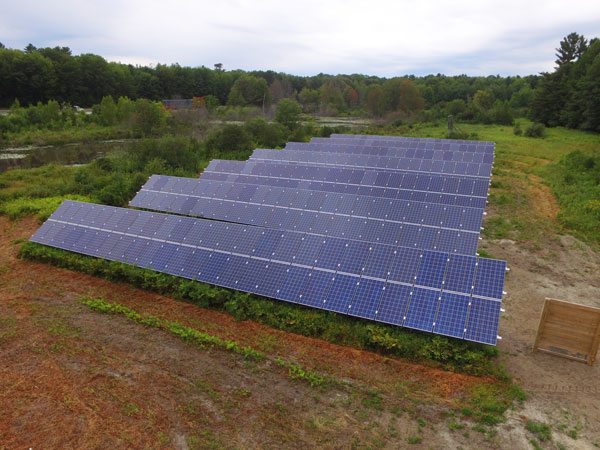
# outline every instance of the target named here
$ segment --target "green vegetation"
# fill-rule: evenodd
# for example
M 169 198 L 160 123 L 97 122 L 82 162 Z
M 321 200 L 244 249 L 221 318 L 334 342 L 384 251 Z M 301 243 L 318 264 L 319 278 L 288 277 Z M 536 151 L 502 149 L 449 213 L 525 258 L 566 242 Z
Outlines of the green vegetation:
M 305 369 L 301 365 L 287 361 L 281 358 L 276 358 L 275 361 L 278 365 L 287 369 L 290 378 L 294 380 L 302 380 L 308 383 L 312 387 L 322 387 L 335 382 L 332 378 L 323 375 L 317 372 Z
M 302 307 L 221 288 L 116 262 L 98 259 L 28 242 L 20 247 L 20 257 L 50 263 L 62 267 L 105 278 L 115 282 L 127 282 L 137 287 L 154 291 L 192 302 L 200 306 L 226 310 L 240 320 L 253 320 L 280 329 L 308 336 L 322 338 L 338 344 L 365 348 L 421 362 L 434 362 L 448 369 L 479 375 L 490 374 L 505 378 L 493 360 L 497 353 L 497 348 L 468 342 L 355 319 L 328 312 Z
M 515 401 L 522 402 L 526 399 L 526 395 L 517 385 L 509 383 L 503 384 L 479 384 L 472 389 L 467 405 L 461 409 L 462 415 L 473 419 L 479 424 L 483 426 L 494 426 L 504 421 L 504 412 L 513 405 Z
M 532 420 L 527 420 L 526 425 L 526 429 L 533 434 L 534 434 L 537 439 L 541 442 L 548 441 L 552 439 L 552 434 L 551 429 L 549 425 L 541 422 L 537 422 Z
M 588 43 L 587 39 L 576 33 L 572 33 L 562 40 L 558 49 L 555 71 L 543 76 L 532 103 L 532 118 L 548 126 L 562 126 L 600 132 L 600 97 L 598 96 L 600 85 L 600 40 L 593 39 Z
M 73 200 L 85 202 L 92 201 L 89 197 L 78 195 L 64 195 L 62 196 L 35 198 L 31 198 L 23 197 L 8 201 L 0 204 L 0 214 L 4 214 L 13 219 L 17 219 L 27 215 L 32 215 L 42 221 L 48 218 L 58 207 L 64 200 Z
M 83 297 L 80 303 L 99 313 L 123 316 L 136 323 L 165 331 L 199 348 L 211 347 L 241 355 L 247 360 L 260 361 L 271 359 L 265 354 L 248 346 L 241 346 L 234 341 L 217 337 L 184 325 L 178 322 L 164 320 L 149 314 L 142 314 L 128 307 L 118 304 L 108 302 L 101 298 Z M 277 357 L 272 360 L 279 366 L 288 370 L 289 379 L 307 382 L 312 387 L 324 387 L 334 384 L 344 384 L 333 378 L 305 368 L 300 364 Z M 201 379 L 197 379 L 195 383 L 196 387 L 214 397 L 218 394 Z M 73 332 L 70 328 L 65 331 L 63 326 L 59 331 L 63 334 L 70 332 L 69 336 L 73 337 Z M 237 393 L 244 397 L 250 396 L 250 391 L 242 390 Z
M 117 304 L 106 302 L 104 299 L 87 297 L 82 299 L 82 304 L 98 312 L 109 314 L 122 315 L 133 321 L 147 326 L 164 330 L 196 346 L 201 348 L 209 346 L 232 352 L 243 356 L 243 357 L 259 361 L 264 359 L 265 355 L 249 347 L 243 347 L 230 340 L 226 340 L 199 331 L 176 322 L 164 321 L 152 315 L 143 315 L 130 308 Z
M 600 149 L 589 152 L 578 150 L 567 154 L 556 163 L 545 168 L 543 172 L 561 205 L 561 210 L 558 215 L 559 221 L 579 237 L 591 242 L 600 243 Z

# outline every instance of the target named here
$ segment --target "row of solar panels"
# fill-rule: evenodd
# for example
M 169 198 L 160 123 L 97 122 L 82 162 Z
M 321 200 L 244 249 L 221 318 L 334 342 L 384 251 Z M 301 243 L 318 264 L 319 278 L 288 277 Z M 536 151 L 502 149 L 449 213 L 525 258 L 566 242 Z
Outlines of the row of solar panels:
M 386 202 L 396 202 L 391 200 L 345 194 L 334 194 L 317 191 L 301 191 L 289 189 L 218 182 L 216 189 L 211 183 L 173 177 L 153 176 L 129 204 L 134 207 L 266 227 L 282 230 L 292 230 L 327 236 L 334 236 L 369 242 L 377 242 L 417 248 L 442 250 L 447 252 L 473 255 L 476 250 L 480 232 L 469 229 L 478 227 L 481 217 L 474 208 L 445 207 L 421 203 L 409 203 L 403 208 L 392 209 Z M 385 211 L 389 211 L 391 217 L 383 217 Z
M 463 206 L 484 207 L 490 180 L 449 175 L 403 172 L 394 172 L 383 170 L 376 170 L 341 168 L 317 166 L 306 164 L 299 165 L 287 163 L 217 160 L 212 160 L 202 175 L 209 173 L 275 178 L 282 180 L 295 180 L 303 182 L 320 182 L 330 185 L 339 185 L 334 191 L 379 197 L 402 198 L 403 193 L 417 192 L 476 198 L 478 202 L 483 202 L 482 206 L 470 204 Z
M 122 262 L 171 274 L 291 302 L 383 322 L 489 344 L 496 344 L 505 265 L 504 261 L 359 242 L 346 239 L 326 238 L 291 231 L 281 232 L 265 228 L 66 201 L 32 237 L 33 241 L 89 255 Z
M 142 190 L 170 193 L 197 198 L 230 200 L 241 203 L 318 212 L 401 223 L 405 223 L 479 232 L 482 218 L 482 209 L 478 208 L 370 196 L 328 192 L 230 181 L 217 181 L 201 178 L 200 180 L 176 177 L 155 175 L 142 187 Z
M 495 142 L 485 141 L 461 140 L 435 139 L 433 138 L 421 138 L 394 136 L 361 135 L 341 134 L 333 134 L 328 138 L 313 138 L 310 142 L 335 142 L 360 143 L 366 146 L 374 145 L 379 146 L 384 145 L 402 147 L 410 146 L 415 144 L 420 148 L 427 148 L 437 150 L 443 150 L 457 147 L 462 151 L 471 151 L 494 152 Z
M 358 144 L 349 144 L 342 142 L 333 142 L 314 142 L 308 143 L 290 142 L 285 146 L 285 150 L 308 151 L 365 155 L 384 156 L 390 156 L 407 158 L 426 159 L 450 161 L 481 163 L 493 163 L 494 153 L 471 152 L 455 150 L 440 150 L 409 148 L 402 148 L 386 146 L 366 146 Z
M 398 170 L 406 172 L 420 172 L 440 174 L 451 174 L 472 177 L 489 178 L 491 174 L 492 163 L 484 163 L 463 162 L 450 160 L 441 160 L 410 158 L 391 156 L 385 156 L 311 151 L 255 149 L 249 160 L 264 161 L 272 161 L 294 163 L 301 163 L 317 165 L 354 168 L 356 167 L 372 169 Z

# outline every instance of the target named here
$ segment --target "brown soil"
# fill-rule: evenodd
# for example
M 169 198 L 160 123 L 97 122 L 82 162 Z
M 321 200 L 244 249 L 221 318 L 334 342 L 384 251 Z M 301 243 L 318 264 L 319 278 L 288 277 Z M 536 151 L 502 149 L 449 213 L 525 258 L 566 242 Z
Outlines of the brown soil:
M 290 448 L 315 446 L 338 448 L 359 444 L 376 447 L 381 440 L 389 449 L 404 445 L 408 435 L 417 433 L 417 416 L 446 427 L 443 414 L 477 384 L 490 382 L 484 379 L 449 372 L 293 334 L 281 332 L 253 322 L 238 322 L 227 315 L 126 286 L 47 265 L 17 259 L 15 239 L 28 237 L 38 225 L 33 219 L 14 223 L 0 217 L 0 360 L 4 362 L 0 368 L 0 448 L 157 448 L 231 447 L 242 448 Z M 350 385 L 321 390 L 290 378 L 284 369 L 269 363 L 251 363 L 234 354 L 212 349 L 199 350 L 161 331 L 129 322 L 124 318 L 94 313 L 79 303 L 81 295 L 98 296 L 232 340 L 299 363 L 307 367 L 347 381 Z M 432 424 L 423 429 L 424 442 L 431 444 L 438 438 Z M 370 403 L 368 391 L 374 389 L 381 394 L 381 402 Z M 456 444 L 466 439 L 457 433 Z
M 475 385 L 492 381 L 445 371 L 276 330 L 253 322 L 238 322 L 226 314 L 193 306 L 170 298 L 47 265 L 17 259 L 15 239 L 28 238 L 39 224 L 31 219 L 13 223 L 0 216 L 0 448 L 290 448 L 309 447 L 338 448 L 364 447 L 405 448 L 409 437 L 418 435 L 417 417 L 425 418 L 421 443 L 410 448 L 526 448 L 531 435 L 524 431 L 524 418 L 547 421 L 553 425 L 554 439 L 573 449 L 600 440 L 599 369 L 530 351 L 544 297 L 550 295 L 583 303 L 600 304 L 600 256 L 571 237 L 548 238 L 548 245 L 541 251 L 524 250 L 512 241 L 484 242 L 485 248 L 497 257 L 508 259 L 511 269 L 507 284 L 506 312 L 501 323 L 501 357 L 508 370 L 531 395 L 524 410 L 515 411 L 494 436 L 467 429 L 449 430 L 447 413 Z M 130 322 L 125 318 L 94 313 L 79 303 L 81 295 L 102 297 L 260 350 L 272 357 L 280 356 L 350 383 L 346 386 L 320 389 L 290 378 L 285 370 L 269 362 L 251 363 L 237 355 L 213 349 L 198 349 L 161 331 Z M 532 191 L 545 201 L 535 213 L 553 220 L 557 205 L 547 190 L 534 180 Z M 583 426 L 576 441 L 564 435 L 579 422 Z M 374 401 L 367 391 L 377 390 L 382 401 Z

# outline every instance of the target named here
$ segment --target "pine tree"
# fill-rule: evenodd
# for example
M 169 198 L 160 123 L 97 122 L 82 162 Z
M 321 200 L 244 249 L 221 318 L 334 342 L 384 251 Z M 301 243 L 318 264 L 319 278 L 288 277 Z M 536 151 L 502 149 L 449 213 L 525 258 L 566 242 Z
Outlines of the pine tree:
M 561 41 L 559 48 L 556 49 L 557 52 L 555 56 L 558 58 L 555 61 L 558 67 L 577 60 L 587 48 L 588 44 L 587 40 L 584 36 L 574 32 L 572 32 Z

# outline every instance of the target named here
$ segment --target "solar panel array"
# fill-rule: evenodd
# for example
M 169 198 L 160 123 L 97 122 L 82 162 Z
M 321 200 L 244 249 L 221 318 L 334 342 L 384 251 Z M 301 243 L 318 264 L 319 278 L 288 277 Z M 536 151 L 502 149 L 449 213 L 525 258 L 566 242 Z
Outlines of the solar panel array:
M 285 150 L 255 150 L 249 161 L 212 161 L 199 179 L 152 175 L 129 205 L 178 215 L 65 201 L 32 238 L 36 242 L 277 299 L 415 329 L 496 345 L 506 262 L 475 256 L 493 161 L 494 143 L 369 136 L 332 135 L 331 139 L 317 138 L 306 144 L 289 143 Z

